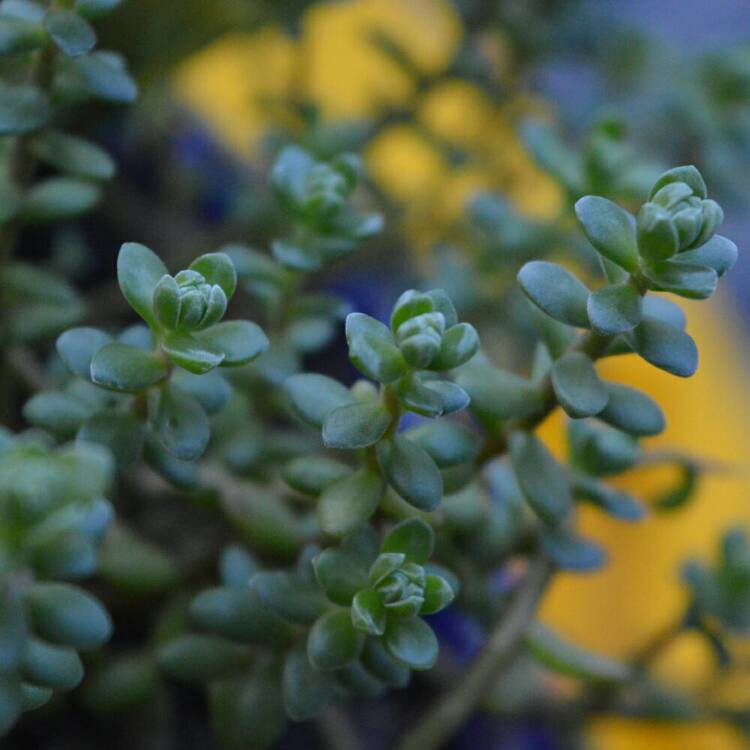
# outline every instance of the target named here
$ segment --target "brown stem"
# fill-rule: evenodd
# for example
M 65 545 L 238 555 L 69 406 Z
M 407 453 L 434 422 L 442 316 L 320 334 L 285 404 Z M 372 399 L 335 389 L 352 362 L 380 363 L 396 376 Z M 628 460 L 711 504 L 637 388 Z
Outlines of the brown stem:
M 496 677 L 498 672 L 516 654 L 526 631 L 535 614 L 538 603 L 552 575 L 553 565 L 541 555 L 532 559 L 525 577 L 511 604 L 506 616 L 499 622 L 480 654 L 465 674 L 457 683 L 397 746 L 397 750 L 436 750 L 444 745 L 470 716 Z

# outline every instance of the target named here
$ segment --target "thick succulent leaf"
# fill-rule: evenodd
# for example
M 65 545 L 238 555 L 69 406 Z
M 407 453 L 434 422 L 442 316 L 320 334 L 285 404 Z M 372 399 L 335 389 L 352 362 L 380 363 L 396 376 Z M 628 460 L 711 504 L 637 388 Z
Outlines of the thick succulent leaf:
M 604 286 L 589 297 L 587 305 L 588 317 L 594 330 L 601 335 L 612 335 L 626 332 L 632 330 L 642 319 L 642 297 L 634 287 L 628 283 Z
M 404 500 L 415 507 L 425 511 L 434 511 L 439 505 L 442 498 L 443 484 L 439 469 L 428 453 L 416 444 L 401 435 L 395 435 L 391 438 L 380 442 L 377 447 L 378 462 L 384 475 L 388 482 Z
M 292 406 L 299 417 L 312 426 L 321 428 L 326 416 L 335 409 L 354 403 L 354 397 L 347 388 L 337 381 L 327 376 L 311 373 L 292 375 L 284 382 L 284 388 L 290 398 Z
M 169 374 L 164 360 L 155 353 L 149 352 L 117 342 L 104 345 L 94 356 L 90 367 L 91 379 L 95 384 L 107 389 L 121 392 L 138 393 L 163 380 Z
M 60 49 L 67 55 L 71 57 L 77 57 L 91 51 L 96 43 L 96 35 L 93 29 L 85 19 L 72 10 L 56 9 L 52 8 L 46 13 L 44 27 Z
M 692 265 L 712 268 L 720 278 L 735 265 L 738 257 L 738 249 L 734 242 L 720 235 L 716 235 L 698 248 L 680 253 L 673 258 L 674 263 L 686 263 Z
M 405 561 L 423 565 L 431 557 L 435 542 L 434 533 L 431 527 L 420 519 L 416 518 L 403 521 L 395 526 L 386 536 L 381 547 L 382 553 L 391 552 L 405 554 Z
M 332 536 L 341 537 L 354 531 L 366 523 L 378 507 L 385 490 L 385 483 L 378 472 L 363 468 L 329 485 L 320 496 L 317 508 L 318 520 L 323 531 Z
M 608 394 L 601 381 L 590 358 L 581 352 L 568 352 L 555 362 L 551 370 L 551 381 L 558 401 L 567 414 L 573 418 L 579 418 L 597 415 L 607 405 Z
M 163 339 L 162 346 L 163 350 L 175 364 L 194 374 L 202 375 L 221 365 L 226 357 L 225 352 L 204 339 L 202 340 L 193 335 L 180 332 L 171 332 Z
M 565 570 L 583 573 L 593 571 L 602 567 L 606 561 L 606 553 L 600 546 L 593 542 L 583 538 L 571 531 L 561 528 L 545 529 L 540 531 L 540 544 L 547 556 L 559 567 Z
M 364 635 L 353 626 L 349 610 L 339 609 L 322 615 L 313 625 L 308 635 L 307 644 L 307 654 L 311 664 L 316 668 L 322 670 L 339 669 L 349 664 L 359 657 L 364 641 Z
M 203 275 L 207 283 L 220 286 L 226 295 L 227 301 L 231 299 L 235 291 L 237 283 L 237 275 L 235 267 L 228 255 L 220 252 L 201 255 L 190 264 L 189 268 Z
M 637 272 L 639 265 L 639 257 L 637 245 L 634 219 L 618 205 L 602 197 L 589 195 L 582 198 L 575 204 L 575 211 L 583 231 L 596 250 L 611 261 L 630 272 Z
M 518 273 L 518 280 L 523 290 L 532 302 L 554 319 L 571 326 L 586 328 L 590 325 L 587 313 L 587 301 L 590 293 L 586 286 L 572 274 L 561 266 L 545 261 L 533 261 L 524 265 Z
M 117 273 L 119 286 L 126 299 L 131 306 L 146 322 L 153 330 L 158 328 L 154 314 L 152 304 L 154 290 L 160 279 L 168 272 L 163 262 L 146 246 L 136 243 L 126 243 L 121 247 L 117 262 Z
M 352 449 L 363 448 L 374 444 L 382 437 L 392 422 L 392 416 L 385 406 L 379 401 L 367 401 L 354 403 L 339 407 L 328 413 L 323 422 L 323 442 L 327 447 L 345 449 Z
M 626 664 L 581 648 L 564 640 L 541 622 L 535 620 L 525 634 L 525 642 L 534 657 L 547 668 L 566 676 L 593 682 L 619 683 L 627 681 L 631 676 L 631 668 Z
M 160 443 L 173 456 L 183 461 L 194 461 L 204 453 L 210 437 L 210 428 L 207 415 L 198 401 L 193 397 L 170 384 L 161 394 L 153 425 Z
M 437 659 L 439 648 L 437 639 L 429 625 L 417 616 L 409 618 L 390 618 L 386 628 L 383 642 L 387 650 L 397 661 L 414 670 L 426 670 L 432 668 Z
M 629 386 L 616 383 L 605 383 L 605 387 L 609 396 L 606 407 L 598 414 L 598 418 L 616 428 L 637 436 L 652 436 L 660 433 L 665 429 L 666 423 L 665 417 L 659 405 L 647 395 Z
M 692 264 L 682 261 L 667 260 L 652 264 L 644 268 L 643 272 L 646 277 L 654 286 L 654 290 L 671 292 L 680 296 L 692 299 L 705 299 L 709 297 L 715 292 L 718 280 L 717 272 L 712 268 Z
M 245 320 L 223 321 L 206 329 L 193 333 L 192 336 L 196 341 L 201 342 L 208 348 L 217 350 L 225 355 L 220 363 L 222 367 L 243 365 L 254 360 L 268 349 L 269 345 L 268 338 L 260 327 L 253 322 Z
M 680 329 L 666 323 L 650 318 L 646 318 L 631 332 L 626 335 L 628 344 L 644 359 L 654 366 L 681 377 L 691 377 L 695 372 L 698 365 L 698 352 L 694 341 L 689 335 Z
M 572 495 L 566 474 L 543 443 L 533 435 L 523 432 L 513 432 L 510 441 L 510 453 L 514 471 L 518 484 L 527 500 L 536 513 L 547 522 L 557 523 L 565 517 L 572 506 Z

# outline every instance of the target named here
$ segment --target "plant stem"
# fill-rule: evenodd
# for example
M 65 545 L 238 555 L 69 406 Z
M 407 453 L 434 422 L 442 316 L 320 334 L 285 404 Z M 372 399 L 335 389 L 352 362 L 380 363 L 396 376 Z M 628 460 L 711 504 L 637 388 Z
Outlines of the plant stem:
M 506 615 L 491 634 L 483 650 L 465 674 L 457 683 L 397 746 L 397 750 L 435 750 L 446 744 L 474 711 L 496 677 L 498 672 L 516 653 L 529 625 L 535 614 L 538 603 L 552 575 L 553 566 L 547 559 L 540 555 L 531 559 L 526 575 L 516 594 Z

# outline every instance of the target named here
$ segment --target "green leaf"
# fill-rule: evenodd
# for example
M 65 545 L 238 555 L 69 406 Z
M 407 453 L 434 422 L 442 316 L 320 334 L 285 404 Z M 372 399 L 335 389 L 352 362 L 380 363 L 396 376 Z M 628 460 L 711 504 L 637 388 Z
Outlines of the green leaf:
M 32 86 L 12 86 L 5 84 L 0 84 L 0 136 L 13 135 L 18 135 L 35 130 L 43 126 L 50 117 L 51 109 L 50 102 L 47 94 Z
M 237 641 L 264 644 L 277 647 L 288 644 L 293 631 L 290 626 L 262 602 L 256 590 L 251 587 L 243 588 L 217 587 L 203 591 L 192 600 L 190 607 L 191 620 L 200 628 Z
M 401 435 L 396 435 L 377 444 L 377 459 L 382 471 L 388 482 L 404 500 L 415 507 L 425 511 L 434 511 L 439 505 L 442 498 L 443 484 L 439 469 L 428 453 L 416 444 Z
M 541 412 L 544 407 L 544 398 L 538 385 L 515 374 L 495 367 L 486 363 L 473 363 L 459 372 L 457 378 L 459 385 L 467 391 L 471 399 L 471 409 L 501 420 L 529 418 Z
M 685 332 L 669 324 L 650 318 L 646 318 L 631 332 L 626 335 L 628 343 L 640 356 L 654 366 L 681 377 L 688 377 L 694 374 L 698 365 L 698 351 L 693 339 Z
M 361 589 L 355 596 L 351 605 L 351 619 L 353 627 L 359 631 L 372 636 L 380 636 L 384 633 L 387 615 L 385 607 L 378 592 L 372 589 Z
M 571 677 L 597 683 L 605 682 L 609 683 L 626 682 L 631 676 L 631 668 L 625 664 L 583 649 L 564 640 L 539 621 L 534 621 L 527 630 L 525 636 L 525 643 L 533 655 L 541 664 L 555 672 Z
M 654 184 L 649 195 L 649 201 L 653 198 L 660 189 L 667 185 L 678 182 L 682 182 L 687 184 L 691 188 L 694 195 L 701 199 L 705 199 L 707 195 L 707 189 L 702 176 L 697 168 L 692 165 L 686 165 L 673 168 L 663 173 Z
M 74 218 L 89 211 L 100 201 L 101 191 L 98 186 L 85 180 L 65 177 L 51 177 L 38 182 L 26 193 L 21 211 L 22 218 L 29 223 L 37 223 L 56 222 Z
M 49 688 L 44 688 L 33 685 L 29 683 L 20 683 L 22 709 L 24 712 L 33 711 L 43 706 L 49 702 L 53 696 L 53 691 Z
M 600 427 L 594 423 L 577 420 L 569 423 L 569 440 L 574 463 L 588 473 L 597 476 L 620 473 L 633 465 L 639 457 L 639 447 L 636 438 L 616 429 Z
M 552 529 L 541 529 L 540 534 L 540 540 L 541 546 L 546 555 L 559 567 L 563 569 L 580 573 L 593 571 L 602 567 L 606 561 L 606 553 L 600 546 L 579 536 L 571 531 L 560 527 Z
M 323 442 L 327 447 L 345 449 L 354 449 L 367 447 L 379 441 L 391 424 L 393 417 L 385 406 L 380 401 L 356 402 L 355 403 L 339 407 L 328 413 L 324 420 L 322 430 Z
M 101 387 L 120 392 L 137 393 L 163 380 L 167 375 L 167 368 L 162 358 L 155 354 L 124 344 L 116 342 L 104 345 L 94 356 L 91 362 L 91 380 Z
M 517 482 L 529 504 L 542 519 L 551 523 L 558 523 L 565 517 L 572 506 L 572 497 L 566 474 L 543 443 L 533 435 L 523 432 L 513 432 L 510 439 L 510 453 Z
M 389 552 L 402 553 L 405 557 L 405 561 L 422 565 L 431 557 L 435 542 L 434 533 L 430 526 L 420 519 L 415 518 L 403 521 L 395 526 L 386 536 L 381 547 L 383 553 Z
M 124 296 L 133 309 L 139 314 L 152 329 L 158 329 L 152 306 L 154 290 L 162 277 L 168 273 L 164 264 L 150 249 L 143 245 L 136 243 L 126 243 L 121 246 L 117 261 L 117 275 L 120 288 Z
M 330 547 L 322 552 L 313 559 L 313 563 L 316 579 L 331 601 L 342 606 L 349 606 L 356 592 L 367 585 L 367 571 L 362 561 L 354 553 Z
M 454 600 L 455 596 L 454 590 L 446 580 L 438 575 L 427 575 L 424 593 L 424 603 L 420 610 L 420 615 L 428 615 L 436 613 L 446 608 Z
M 406 562 L 406 557 L 404 553 L 390 552 L 385 552 L 378 555 L 368 571 L 368 580 L 371 585 L 375 586 L 392 573 L 399 569 Z
M 78 177 L 96 180 L 108 180 L 114 176 L 116 169 L 115 163 L 108 153 L 97 145 L 87 140 L 58 131 L 46 130 L 35 137 L 31 145 L 31 150 L 34 156 L 41 161 L 65 173 Z
M 657 261 L 669 258 L 676 254 L 679 248 L 679 237 L 671 215 L 664 207 L 654 203 L 644 203 L 640 210 L 637 219 L 637 235 L 639 254 L 648 261 Z
M 682 252 L 673 258 L 674 263 L 686 263 L 691 265 L 712 268 L 720 278 L 735 265 L 738 257 L 737 246 L 730 240 L 720 235 L 716 235 L 704 244 L 695 249 Z
M 318 428 L 322 427 L 325 417 L 334 409 L 354 403 L 354 398 L 348 389 L 336 380 L 323 375 L 307 373 L 290 376 L 284 383 L 284 388 L 290 398 L 292 406 L 299 417 L 308 424 Z
M 641 520 L 645 514 L 645 508 L 639 501 L 619 490 L 597 481 L 590 477 L 582 475 L 576 475 L 574 479 L 574 491 L 576 496 L 588 501 L 600 508 L 609 515 L 618 519 L 632 522 Z
M 410 319 L 422 314 L 432 312 L 435 308 L 435 302 L 430 295 L 412 289 L 404 292 L 395 303 L 391 317 L 391 329 L 395 332 L 405 322 Z
M 250 647 L 238 644 L 217 636 L 190 633 L 180 636 L 160 646 L 157 652 L 157 658 L 160 668 L 170 676 L 180 681 L 200 685 L 237 674 L 246 670 L 252 662 L 253 654 Z
M 653 294 L 649 294 L 643 300 L 643 316 L 663 322 L 679 329 L 684 330 L 687 323 L 687 319 L 685 313 L 677 303 L 670 299 Z
M 43 391 L 36 394 L 24 404 L 22 412 L 24 418 L 29 424 L 44 429 L 53 434 L 62 438 L 70 438 L 74 435 L 86 418 L 90 416 L 93 410 L 91 406 L 84 401 L 71 395 L 54 391 Z
M 171 332 L 163 339 L 162 346 L 164 351 L 174 363 L 192 373 L 200 375 L 207 373 L 222 364 L 226 356 L 224 352 L 205 339 L 200 339 L 194 335 L 180 332 Z
M 608 395 L 602 383 L 590 358 L 581 352 L 568 352 L 555 362 L 551 370 L 551 381 L 558 401 L 566 413 L 573 418 L 579 418 L 597 415 L 606 406 Z
M 156 701 L 159 679 L 151 655 L 145 652 L 125 652 L 100 663 L 89 673 L 81 691 L 80 698 L 84 707 L 90 711 L 106 714 L 120 714 L 148 708 Z
M 407 365 L 401 352 L 393 343 L 374 335 L 366 333 L 352 335 L 349 340 L 349 357 L 358 370 L 368 377 L 381 383 L 390 383 L 402 376 L 407 370 Z
M 351 467 L 339 461 L 323 456 L 301 456 L 291 460 L 283 467 L 282 474 L 283 478 L 291 487 L 304 494 L 312 496 L 317 496 L 331 483 L 348 475 L 351 471 Z
M 362 335 L 366 335 L 378 338 L 390 343 L 394 343 L 394 338 L 390 330 L 386 325 L 375 319 L 362 313 L 355 313 L 347 315 L 345 324 L 345 328 L 347 343 L 351 346 L 351 341 L 355 336 Z
M 77 441 L 102 445 L 108 449 L 114 458 L 117 465 L 120 469 L 128 469 L 135 465 L 140 458 L 144 439 L 144 425 L 134 415 L 115 411 L 106 410 L 90 416 L 82 425 L 76 436 Z
M 83 678 L 83 665 L 76 651 L 72 649 L 53 645 L 31 637 L 26 644 L 22 666 L 22 673 L 24 679 L 39 686 L 51 688 L 58 690 L 70 690 L 77 686 Z
M 309 633 L 307 641 L 307 651 L 308 657 L 313 667 L 322 670 L 342 668 L 358 658 L 363 646 L 364 636 L 354 628 L 350 614 L 347 610 L 341 609 L 322 615 L 314 624 Z
M 647 395 L 635 389 L 625 385 L 614 383 L 604 383 L 609 396 L 606 407 L 597 415 L 599 419 L 621 430 L 637 436 L 650 436 L 660 434 L 665 428 L 666 424 L 664 415 L 658 404 Z
M 428 380 L 423 381 L 425 386 L 428 390 L 436 392 L 442 401 L 442 414 L 445 415 L 451 414 L 464 409 L 470 404 L 470 398 L 468 393 L 464 389 L 452 382 L 445 380 Z
M 478 435 L 460 422 L 449 420 L 439 420 L 420 424 L 405 432 L 404 436 L 416 443 L 428 453 L 440 468 L 472 461 L 477 457 L 480 448 Z
M 159 442 L 170 454 L 183 461 L 194 461 L 204 453 L 210 437 L 210 429 L 208 419 L 204 410 L 196 399 L 172 385 L 168 385 L 161 393 L 153 425 Z
M 644 268 L 643 272 L 646 278 L 654 285 L 654 289 L 658 291 L 668 291 L 681 296 L 692 299 L 706 299 L 714 293 L 718 280 L 718 274 L 711 268 L 700 266 L 692 265 L 683 261 L 668 260 L 652 264 Z
M 258 593 L 262 601 L 275 612 L 286 620 L 297 624 L 308 625 L 314 622 L 325 610 L 326 604 L 318 589 L 299 576 L 285 571 L 260 572 L 253 577 L 251 585 Z
M 418 373 L 412 372 L 399 379 L 393 387 L 394 394 L 404 407 L 413 412 L 432 418 L 442 415 L 445 407 L 443 397 L 436 389 L 428 387 L 422 380 Z
M 67 55 L 71 57 L 77 57 L 91 51 L 95 45 L 97 40 L 95 32 L 88 22 L 74 11 L 54 8 L 47 11 L 44 23 L 45 28 L 59 48 Z
M 477 352 L 480 344 L 478 334 L 475 328 L 469 323 L 460 323 L 447 329 L 443 335 L 442 345 L 439 353 L 430 365 L 430 369 L 440 371 L 452 370 L 469 361 Z
M 455 307 L 448 294 L 442 289 L 434 289 L 425 293 L 433 302 L 434 310 L 442 314 L 444 319 L 446 328 L 450 328 L 454 326 L 458 323 L 458 317 Z
M 72 647 L 78 650 L 96 648 L 109 639 L 112 631 L 111 619 L 100 603 L 93 597 L 79 588 L 69 584 L 57 583 L 36 583 L 26 593 L 25 602 L 33 631 L 42 638 L 53 644 Z
M 122 58 L 111 52 L 97 51 L 90 54 L 76 58 L 73 62 L 73 69 L 83 88 L 88 94 L 98 98 L 117 103 L 131 103 L 136 99 L 138 92 L 138 87 L 125 68 Z
M 519 272 L 517 277 L 521 287 L 530 300 L 542 310 L 556 320 L 575 327 L 588 328 L 587 301 L 590 293 L 586 286 L 567 270 L 557 264 L 544 261 L 532 261 L 524 265 Z
M 215 415 L 222 411 L 229 402 L 232 395 L 232 387 L 219 371 L 214 370 L 203 375 L 197 375 L 181 370 L 176 370 L 172 375 L 170 382 L 182 391 L 197 400 L 209 416 Z
M 322 263 L 321 253 L 313 247 L 305 247 L 295 242 L 291 242 L 280 240 L 274 240 L 271 245 L 272 254 L 275 260 L 282 266 L 297 272 L 308 273 L 321 269 Z
M 602 287 L 591 295 L 588 300 L 587 307 L 588 317 L 595 332 L 601 335 L 613 335 L 630 331 L 642 320 L 642 298 L 638 291 L 630 283 L 624 283 Z
M 74 374 L 86 379 L 90 379 L 90 367 L 93 356 L 105 345 L 112 341 L 111 336 L 96 328 L 80 327 L 70 329 L 59 336 L 56 343 L 56 349 L 63 361 Z
M 382 498 L 385 488 L 383 480 L 379 473 L 363 468 L 331 484 L 323 492 L 318 500 L 317 514 L 321 529 L 327 534 L 338 537 L 351 533 L 367 522 L 377 508 Z
M 576 215 L 585 235 L 599 253 L 623 268 L 631 272 L 637 272 L 639 265 L 639 259 L 634 222 L 632 217 L 615 203 L 602 197 L 589 195 L 582 198 L 575 204 Z
M 192 337 L 207 348 L 217 350 L 225 355 L 221 363 L 222 367 L 243 365 L 255 359 L 268 349 L 269 341 L 262 329 L 254 322 L 243 320 L 236 320 L 222 322 L 200 331 L 194 332 Z
M 283 688 L 284 703 L 287 715 L 294 721 L 306 721 L 316 717 L 329 705 L 335 700 L 337 693 L 332 676 L 320 671 L 312 665 L 304 648 L 300 647 L 289 652 L 285 662 L 282 682 Z
M 143 538 L 120 522 L 116 522 L 109 528 L 100 551 L 100 557 L 98 573 L 102 580 L 125 596 L 138 598 L 153 596 L 168 591 L 179 582 L 180 574 L 176 562 L 160 547 Z
M 361 658 L 362 663 L 369 672 L 387 685 L 396 688 L 403 688 L 408 685 L 410 678 L 410 670 L 392 657 L 385 649 L 379 639 L 367 638 Z
M 235 267 L 228 255 L 222 252 L 203 254 L 190 264 L 189 268 L 202 274 L 208 284 L 220 286 L 226 295 L 227 300 L 231 299 L 236 289 L 237 281 L 237 275 Z
M 284 147 L 274 162 L 270 178 L 274 190 L 289 203 L 294 203 L 302 200 L 307 178 L 315 163 L 311 156 L 300 147 L 292 145 Z
M 410 618 L 391 618 L 388 622 L 383 642 L 389 654 L 403 664 L 414 670 L 427 670 L 433 667 L 437 659 L 439 649 L 437 639 L 429 625 L 418 617 Z

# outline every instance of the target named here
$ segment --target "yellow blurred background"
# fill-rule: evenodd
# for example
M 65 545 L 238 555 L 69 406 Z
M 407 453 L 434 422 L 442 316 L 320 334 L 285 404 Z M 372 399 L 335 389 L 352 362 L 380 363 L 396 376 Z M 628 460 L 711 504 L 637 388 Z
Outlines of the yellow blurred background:
M 384 109 L 398 107 L 413 113 L 414 122 L 386 125 L 369 144 L 365 155 L 369 173 L 380 188 L 403 208 L 404 230 L 423 256 L 478 189 L 502 190 L 525 215 L 552 219 L 561 213 L 564 198 L 557 186 L 534 166 L 513 129 L 517 118 L 527 112 L 549 112 L 549 106 L 521 92 L 501 106 L 495 106 L 482 91 L 466 81 L 443 74 L 463 36 L 460 22 L 447 3 L 436 0 L 356 0 L 313 6 L 304 18 L 298 39 L 270 26 L 245 34 L 231 34 L 210 44 L 176 70 L 173 81 L 176 94 L 239 159 L 252 159 L 262 137 L 274 123 L 294 127 L 294 114 L 285 103 L 298 96 L 317 104 L 326 120 L 377 119 Z M 679 566 L 687 556 L 711 556 L 719 534 L 731 523 L 750 521 L 750 475 L 747 470 L 747 447 L 750 441 L 745 353 L 737 343 L 745 337 L 730 300 L 720 295 L 715 301 L 686 306 L 690 330 L 702 355 L 697 376 L 680 381 L 631 356 L 602 363 L 601 372 L 612 380 L 633 384 L 652 395 L 665 409 L 669 428 L 652 444 L 686 451 L 724 466 L 703 480 L 696 500 L 680 513 L 652 515 L 632 526 L 582 508 L 580 522 L 584 533 L 605 545 L 611 557 L 603 571 L 588 575 L 561 574 L 543 602 L 542 618 L 577 644 L 620 658 L 632 653 L 681 613 L 685 596 L 679 584 Z M 683 726 L 614 718 L 599 720 L 590 728 L 590 742 L 598 750 L 705 750 L 730 750 L 746 746 L 731 728 L 714 723 Z M 658 662 L 659 675 L 698 692 L 707 689 L 712 658 L 701 640 L 685 635 Z M 411 78 L 371 42 L 374 28 L 406 47 L 421 72 L 435 81 L 426 91 L 416 91 Z M 621 480 L 640 496 L 665 482 L 664 470 L 640 469 Z M 500 35 L 484 40 L 499 77 L 506 75 L 507 50 Z M 556 452 L 564 452 L 562 420 L 555 417 L 542 426 L 541 435 Z M 724 699 L 750 703 L 750 680 L 728 681 Z M 458 167 L 449 163 L 433 139 L 462 147 L 471 157 Z

